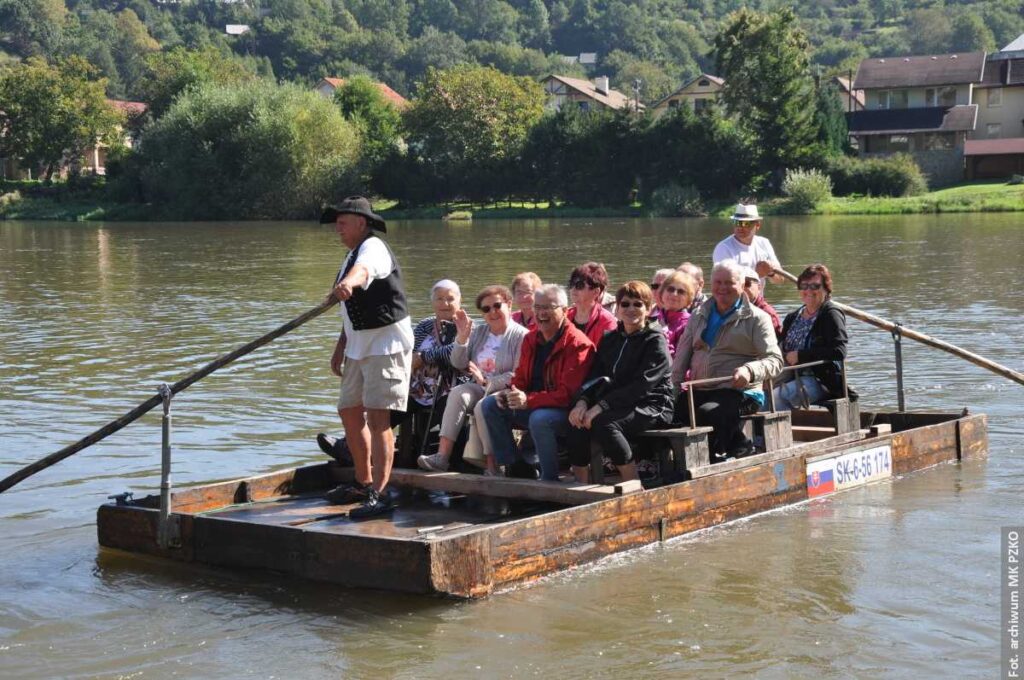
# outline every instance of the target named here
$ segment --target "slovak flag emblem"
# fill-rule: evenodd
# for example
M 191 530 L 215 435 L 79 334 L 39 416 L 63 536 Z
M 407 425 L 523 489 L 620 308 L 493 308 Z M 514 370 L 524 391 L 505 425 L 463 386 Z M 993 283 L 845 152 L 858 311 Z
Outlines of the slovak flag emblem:
M 833 472 L 830 468 L 823 470 L 814 470 L 808 478 L 808 497 L 814 497 L 834 492 L 835 488 L 834 483 Z

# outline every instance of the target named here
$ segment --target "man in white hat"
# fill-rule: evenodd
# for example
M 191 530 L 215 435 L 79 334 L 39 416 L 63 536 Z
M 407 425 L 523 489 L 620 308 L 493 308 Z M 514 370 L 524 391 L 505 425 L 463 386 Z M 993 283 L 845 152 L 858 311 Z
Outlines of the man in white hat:
M 772 273 L 775 268 L 782 268 L 769 240 L 756 234 L 763 224 L 756 204 L 747 204 L 739 203 L 732 217 L 733 227 L 733 234 L 717 244 L 713 252 L 713 261 L 716 265 L 725 260 L 734 260 L 739 266 L 754 269 L 761 278 L 762 288 L 767 279 L 775 283 L 783 283 L 784 279 L 781 275 Z

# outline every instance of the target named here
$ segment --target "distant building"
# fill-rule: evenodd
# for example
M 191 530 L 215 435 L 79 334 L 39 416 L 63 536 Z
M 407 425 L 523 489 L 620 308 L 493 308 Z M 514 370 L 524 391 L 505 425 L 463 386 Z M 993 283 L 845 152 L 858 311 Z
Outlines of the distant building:
M 965 144 L 966 179 L 1002 178 L 1015 174 L 1024 174 L 1024 36 L 1021 36 L 1002 50 L 987 56 L 983 76 L 980 83 L 976 84 L 974 101 L 978 104 L 977 126 Z
M 696 112 L 700 112 L 717 101 L 724 86 L 724 81 L 718 77 L 703 73 L 689 81 L 672 93 L 657 102 L 651 107 L 654 117 L 659 117 L 667 112 L 682 106 L 687 106 Z
M 567 105 L 576 105 L 580 110 L 619 109 L 634 109 L 637 105 L 635 101 L 626 95 L 609 87 L 609 79 L 605 76 L 595 78 L 593 82 L 586 80 L 557 75 L 550 75 L 542 80 L 541 83 L 547 96 L 546 107 L 550 110 L 558 110 Z M 639 103 L 639 109 L 643 110 L 644 106 Z
M 841 101 L 846 112 L 860 111 L 865 109 L 865 96 L 863 90 L 854 90 L 850 79 L 845 77 L 835 76 L 830 81 L 839 91 Z
M 397 92 L 384 83 L 378 81 L 376 84 L 384 99 L 394 105 L 398 110 L 403 110 L 410 105 L 409 101 Z M 325 77 L 320 80 L 314 89 L 326 98 L 332 98 L 336 90 L 347 82 L 343 78 Z
M 974 87 L 982 81 L 986 60 L 984 52 L 939 55 L 869 58 L 860 62 L 852 89 L 864 92 L 864 109 L 847 113 L 849 131 L 862 156 L 903 152 L 912 154 L 933 186 L 947 185 L 963 180 L 965 142 L 975 132 L 979 106 L 973 102 Z

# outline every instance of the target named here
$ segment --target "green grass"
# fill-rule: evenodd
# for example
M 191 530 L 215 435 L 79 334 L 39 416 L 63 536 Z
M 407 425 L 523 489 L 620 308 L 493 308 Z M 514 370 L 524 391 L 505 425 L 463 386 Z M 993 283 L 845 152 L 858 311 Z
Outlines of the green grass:
M 59 200 L 49 197 L 17 197 L 9 193 L 0 197 L 0 219 L 19 220 L 82 221 L 144 221 L 161 219 L 151 206 L 143 204 L 130 204 L 114 203 L 100 198 L 78 197 Z

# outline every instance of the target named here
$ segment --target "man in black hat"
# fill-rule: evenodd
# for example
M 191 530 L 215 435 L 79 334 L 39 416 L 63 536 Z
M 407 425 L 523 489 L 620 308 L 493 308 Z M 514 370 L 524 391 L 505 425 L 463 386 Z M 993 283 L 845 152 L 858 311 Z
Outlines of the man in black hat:
M 350 511 L 349 515 L 353 520 L 389 512 L 393 507 L 385 488 L 388 483 L 394 455 L 394 438 L 390 423 L 390 410 L 405 411 L 409 385 L 413 336 L 400 267 L 391 249 L 374 232 L 386 233 L 385 221 L 374 213 L 368 199 L 355 195 L 324 211 L 320 223 L 331 223 L 349 252 L 340 269 L 331 294 L 340 301 L 343 327 L 331 359 L 331 371 L 342 378 L 338 408 L 355 468 L 355 483 L 338 486 L 326 495 L 332 503 L 341 504 L 359 502 L 361 506 Z

